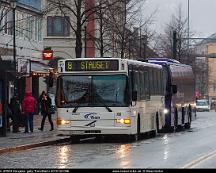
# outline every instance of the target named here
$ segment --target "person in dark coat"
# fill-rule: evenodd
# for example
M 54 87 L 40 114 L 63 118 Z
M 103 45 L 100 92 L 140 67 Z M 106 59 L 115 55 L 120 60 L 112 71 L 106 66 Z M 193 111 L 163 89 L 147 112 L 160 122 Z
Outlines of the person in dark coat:
M 9 102 L 8 105 L 6 101 L 5 107 L 4 111 L 5 109 L 5 113 L 7 118 L 7 131 L 10 131 L 10 127 L 12 124 L 13 123 L 9 121 L 12 120 L 13 121 L 12 111 L 11 110 Z
M 41 124 L 41 128 L 38 129 L 42 131 L 43 131 L 44 127 L 44 125 L 47 115 L 48 117 L 49 122 L 51 126 L 50 132 L 51 131 L 55 130 L 54 129 L 53 121 L 52 120 L 52 116 L 51 118 L 52 114 L 50 113 L 51 103 L 51 99 L 45 92 L 45 95 L 44 93 L 40 104 L 41 108 L 41 113 L 43 117 L 42 120 Z
M 21 120 L 21 105 L 17 95 L 13 95 L 15 96 L 11 98 L 10 103 L 10 107 L 12 114 L 12 118 L 11 116 L 12 122 L 12 127 L 13 125 L 12 129 L 14 130 L 11 130 L 15 133 L 20 132 L 19 129 L 20 124 Z
M 42 103 L 41 102 L 43 98 L 43 95 L 47 93 L 44 91 L 43 90 L 40 96 L 39 95 L 38 103 Z M 39 104 L 39 110 L 41 113 L 41 104 Z

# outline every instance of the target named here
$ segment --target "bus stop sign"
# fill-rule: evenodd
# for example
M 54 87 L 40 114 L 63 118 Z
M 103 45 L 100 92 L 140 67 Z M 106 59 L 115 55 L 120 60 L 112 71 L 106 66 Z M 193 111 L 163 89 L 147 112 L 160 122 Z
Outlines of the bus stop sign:
M 53 50 L 43 50 L 43 60 L 49 60 L 53 59 Z

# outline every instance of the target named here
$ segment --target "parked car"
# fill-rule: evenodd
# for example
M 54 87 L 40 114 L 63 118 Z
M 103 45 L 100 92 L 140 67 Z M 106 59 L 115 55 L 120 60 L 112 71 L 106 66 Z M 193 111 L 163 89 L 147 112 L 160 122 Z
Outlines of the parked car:
M 196 110 L 199 112 L 205 111 L 209 112 L 210 110 L 210 104 L 209 106 L 208 100 L 202 99 L 204 100 L 197 100 L 196 105 Z

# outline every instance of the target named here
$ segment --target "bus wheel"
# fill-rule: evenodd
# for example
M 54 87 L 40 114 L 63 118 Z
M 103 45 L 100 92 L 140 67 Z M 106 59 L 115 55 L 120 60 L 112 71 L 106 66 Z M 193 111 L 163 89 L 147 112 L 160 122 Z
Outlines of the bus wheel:
M 190 129 L 191 125 L 191 121 L 192 115 L 191 109 L 189 109 L 188 117 L 188 121 L 185 125 L 185 129 Z
M 177 108 L 175 108 L 174 121 L 174 129 L 177 130 L 178 126 L 178 112 Z
M 133 135 L 130 135 L 130 140 L 134 141 L 138 141 L 140 137 L 140 115 L 138 115 L 137 120 L 137 133 Z
M 134 137 L 135 141 L 139 140 L 140 136 L 140 115 L 138 115 L 137 122 L 137 132 Z
M 159 115 L 157 111 L 156 116 L 156 127 L 155 136 L 159 131 L 160 133 L 159 124 Z

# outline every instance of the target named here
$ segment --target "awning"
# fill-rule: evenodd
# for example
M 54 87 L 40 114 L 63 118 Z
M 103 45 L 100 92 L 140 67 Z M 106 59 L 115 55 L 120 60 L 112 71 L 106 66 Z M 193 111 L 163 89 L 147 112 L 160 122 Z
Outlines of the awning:
M 34 76 L 37 77 L 45 77 L 49 75 L 51 70 L 53 69 L 53 68 L 43 63 L 38 61 L 26 60 L 21 59 L 21 60 L 18 61 L 18 73 L 16 75 L 20 77 Z
M 44 77 L 49 76 L 50 72 L 50 70 L 54 69 L 49 66 L 40 62 L 32 61 L 31 62 L 31 76 L 38 77 Z
M 32 61 L 31 62 L 31 72 L 42 73 L 50 73 L 48 72 L 52 69 L 54 69 L 49 66 L 40 62 Z

